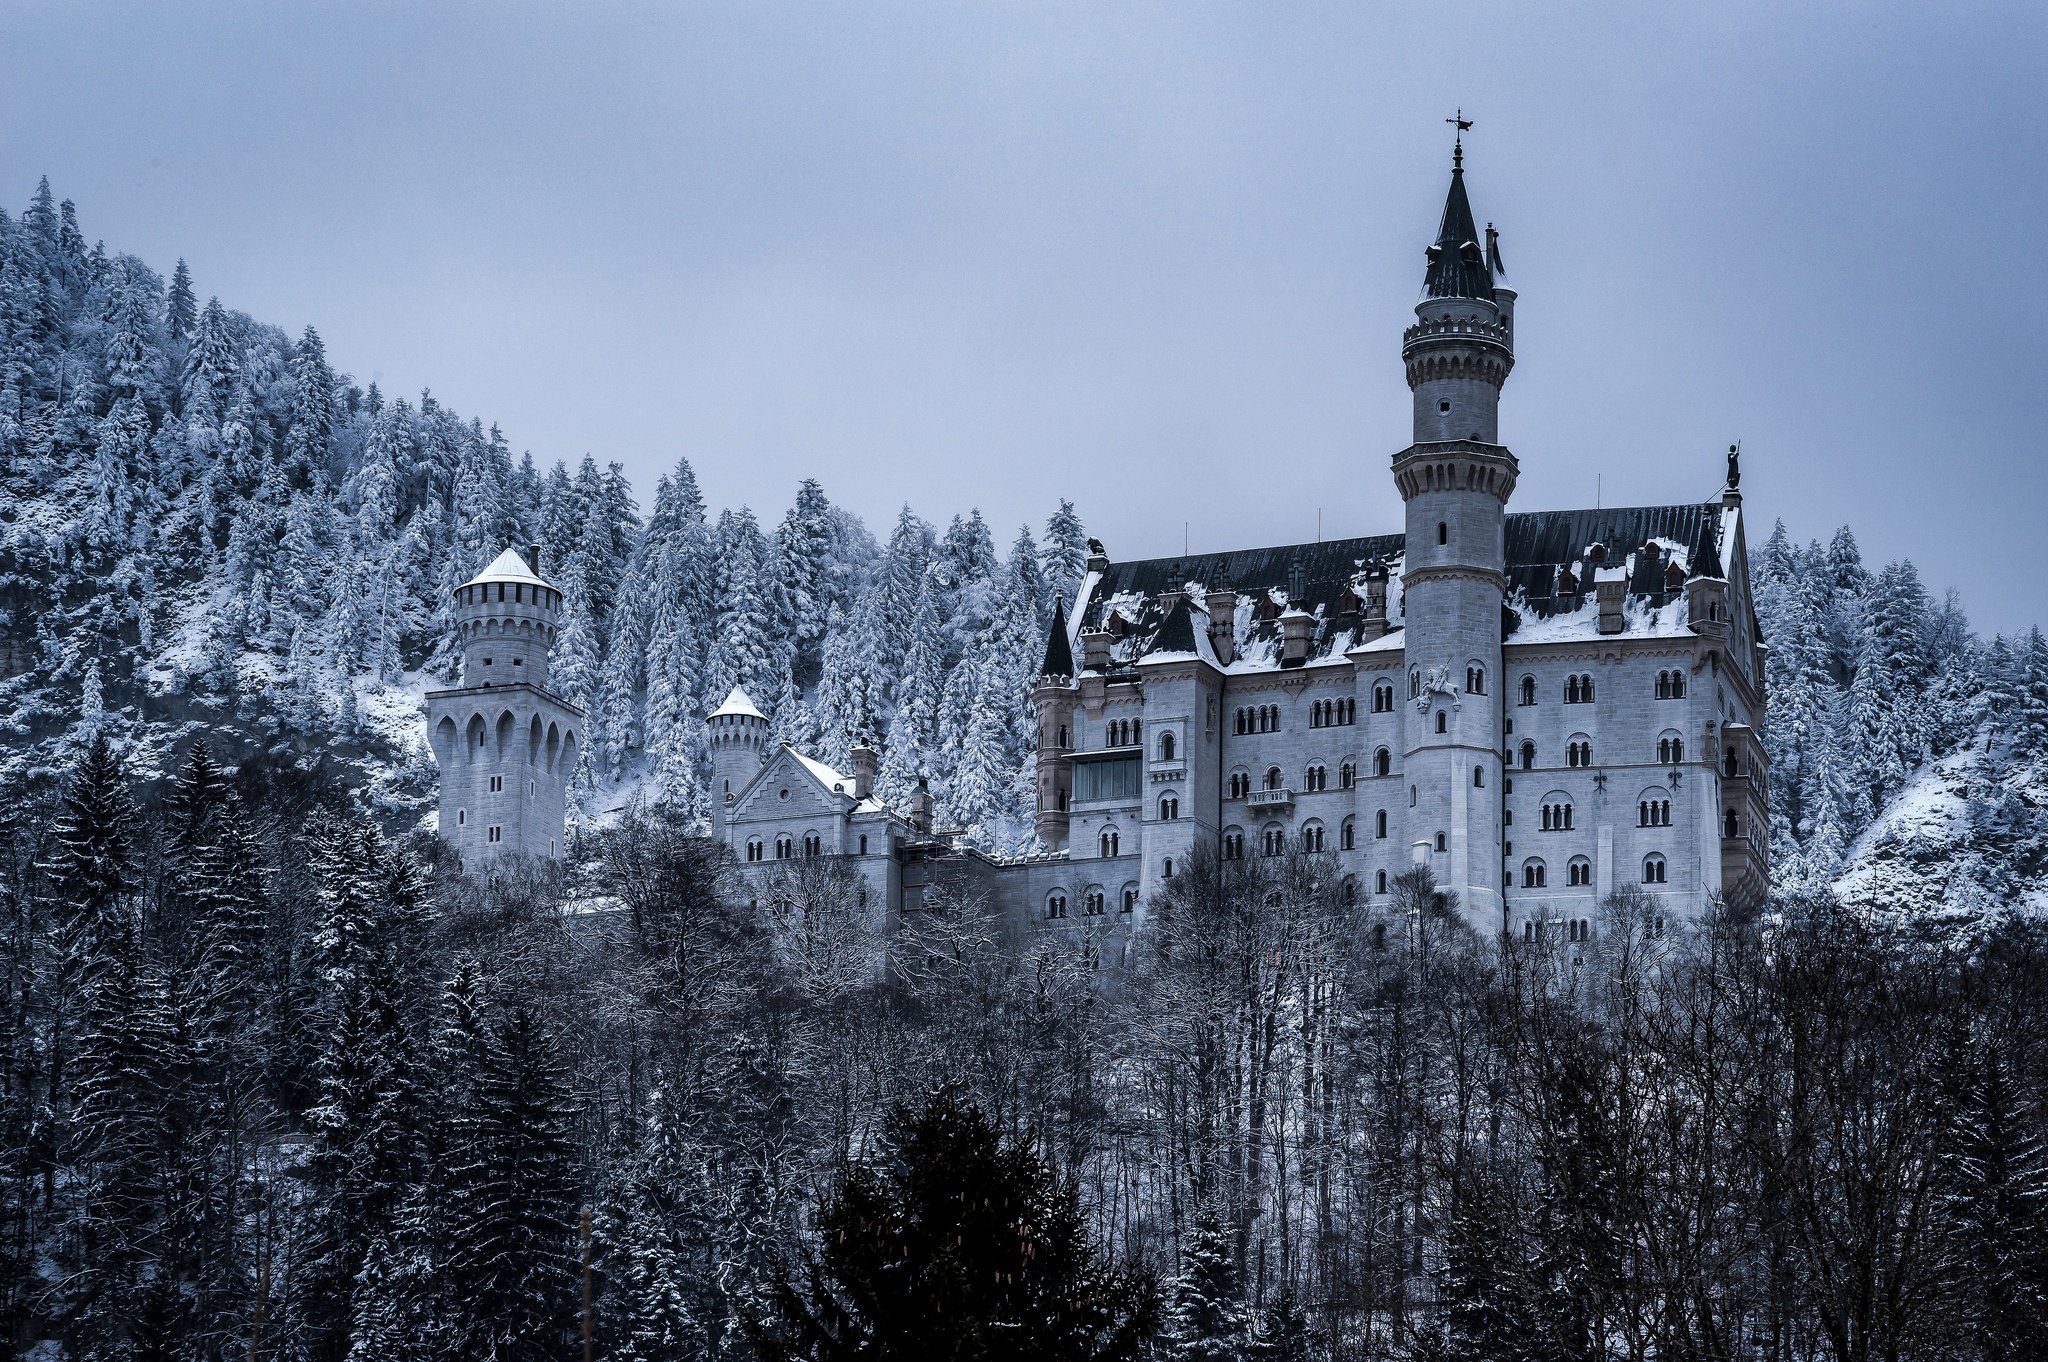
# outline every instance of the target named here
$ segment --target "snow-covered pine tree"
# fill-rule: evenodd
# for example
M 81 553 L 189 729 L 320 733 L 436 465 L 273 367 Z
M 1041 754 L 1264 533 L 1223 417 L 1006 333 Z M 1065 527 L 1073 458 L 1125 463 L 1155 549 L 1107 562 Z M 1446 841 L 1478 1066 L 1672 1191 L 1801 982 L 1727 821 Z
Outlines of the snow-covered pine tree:
M 1063 595 L 1069 601 L 1075 600 L 1077 588 L 1084 574 L 1088 548 L 1086 530 L 1071 501 L 1061 498 L 1056 511 L 1048 519 L 1041 559 L 1043 583 L 1048 595 L 1044 609 L 1050 611 L 1052 595 Z
M 175 342 L 186 341 L 195 331 L 197 319 L 196 298 L 189 269 L 185 260 L 181 256 L 175 264 L 167 301 L 166 323 L 170 339 Z

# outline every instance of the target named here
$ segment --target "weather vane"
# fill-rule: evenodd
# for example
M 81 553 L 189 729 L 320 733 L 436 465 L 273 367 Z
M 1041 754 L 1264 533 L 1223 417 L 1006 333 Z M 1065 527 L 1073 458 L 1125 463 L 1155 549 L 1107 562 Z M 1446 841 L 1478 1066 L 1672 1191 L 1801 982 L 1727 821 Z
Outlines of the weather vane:
M 1473 128 L 1473 121 L 1464 119 L 1461 106 L 1452 117 L 1443 121 L 1455 126 L 1454 155 L 1454 169 L 1462 166 L 1462 133 Z

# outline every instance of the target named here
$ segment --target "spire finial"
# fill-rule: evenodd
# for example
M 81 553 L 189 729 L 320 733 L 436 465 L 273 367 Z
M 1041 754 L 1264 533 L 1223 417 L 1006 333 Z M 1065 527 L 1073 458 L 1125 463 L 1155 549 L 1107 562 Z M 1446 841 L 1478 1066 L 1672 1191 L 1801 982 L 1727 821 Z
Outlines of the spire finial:
M 1464 119 L 1461 106 L 1452 118 L 1444 120 L 1456 129 L 1454 136 L 1454 173 L 1462 173 L 1462 133 L 1473 128 L 1473 121 Z

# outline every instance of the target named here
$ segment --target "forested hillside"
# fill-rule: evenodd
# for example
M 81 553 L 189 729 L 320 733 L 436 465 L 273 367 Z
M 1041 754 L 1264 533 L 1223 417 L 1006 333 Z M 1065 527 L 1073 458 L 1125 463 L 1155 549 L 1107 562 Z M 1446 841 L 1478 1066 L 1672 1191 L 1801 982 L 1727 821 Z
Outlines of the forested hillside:
M 840 763 L 857 733 L 885 745 L 881 792 L 899 800 L 928 775 L 945 821 L 1007 846 L 1029 831 L 1013 812 L 1031 729 L 1027 692 L 1054 594 L 1078 580 L 1086 539 L 1070 504 L 1055 507 L 1043 543 L 1023 528 L 1001 549 L 978 511 L 936 528 L 906 507 L 882 544 L 809 479 L 771 530 L 745 506 L 713 513 L 685 456 L 656 486 L 645 518 L 617 464 L 539 467 L 501 434 L 421 393 L 416 402 L 359 386 L 333 368 L 314 327 L 294 337 L 200 296 L 181 261 L 168 281 L 143 261 L 87 245 L 70 202 L 56 203 L 46 182 L 17 220 L 0 215 L 0 705 L 10 735 L 0 776 L 45 778 L 102 731 L 154 771 L 194 732 L 303 766 L 329 766 L 395 814 L 430 808 L 433 771 L 419 732 L 419 693 L 454 676 L 450 590 L 510 544 L 536 543 L 566 600 L 554 684 L 589 714 L 589 739 L 571 797 L 586 813 L 610 810 L 636 794 L 702 816 L 703 715 L 735 684 L 745 685 L 783 737 Z
M 311 327 L 294 339 L 87 239 L 46 188 L 0 229 L 0 779 L 0 1329 L 36 1358 L 561 1359 L 577 1348 L 585 1210 L 595 1353 L 618 1362 L 748 1357 L 747 1328 L 801 1269 L 829 1189 L 880 1152 L 894 1106 L 950 1084 L 1077 1189 L 1092 1238 L 1163 1284 L 1160 1356 L 1181 1359 L 2021 1358 L 2048 1327 L 2047 942 L 2035 904 L 2048 869 L 2048 642 L 1974 638 L 1957 600 L 1933 601 L 1908 563 L 1870 569 L 1846 529 L 1823 548 L 1772 535 L 1754 564 L 1769 661 L 1776 898 L 1759 918 L 1669 925 L 1627 895 L 1606 903 L 1593 941 L 1483 941 L 1422 877 L 1363 908 L 1343 905 L 1329 859 L 1308 853 L 1188 867 L 1152 905 L 1129 972 L 1101 971 L 1072 935 L 1023 933 L 974 900 L 939 902 L 884 941 L 836 861 L 790 860 L 765 895 L 736 893 L 728 857 L 702 837 L 701 714 L 743 683 L 786 737 L 838 760 L 855 732 L 883 740 L 885 797 L 929 774 L 948 820 L 1010 845 L 1028 830 L 1026 693 L 1053 596 L 1077 579 L 1086 538 L 1069 504 L 1001 549 L 978 514 L 929 525 L 907 510 L 880 541 L 807 481 L 771 531 L 745 508 L 713 513 L 682 457 L 642 510 L 616 465 L 537 466 L 494 428 L 336 374 Z M 591 716 L 577 854 L 565 868 L 516 863 L 464 877 L 422 826 L 435 772 L 420 743 L 419 693 L 451 674 L 447 591 L 506 544 L 534 541 L 568 600 L 556 677 Z

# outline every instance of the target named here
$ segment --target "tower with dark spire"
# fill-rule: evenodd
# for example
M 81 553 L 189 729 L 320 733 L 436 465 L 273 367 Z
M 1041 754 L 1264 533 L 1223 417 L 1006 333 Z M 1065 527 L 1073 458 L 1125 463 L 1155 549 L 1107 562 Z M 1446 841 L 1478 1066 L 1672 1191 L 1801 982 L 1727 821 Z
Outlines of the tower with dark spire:
M 1511 293 L 1499 284 L 1497 236 L 1489 229 L 1483 242 L 1466 193 L 1460 137 L 1454 148 L 1450 185 L 1436 238 L 1427 248 L 1422 295 L 1403 340 L 1403 357 L 1414 404 L 1412 443 L 1393 457 L 1393 476 L 1404 501 L 1406 527 L 1402 609 L 1407 680 L 1404 739 L 1413 857 L 1431 869 L 1439 886 L 1457 894 L 1474 920 L 1497 919 L 1502 903 L 1502 670 L 1505 507 L 1519 472 L 1514 455 L 1498 441 L 1498 399 L 1512 365 Z
M 1031 694 L 1037 728 L 1034 833 L 1046 848 L 1063 848 L 1067 842 L 1072 781 L 1070 755 L 1079 693 L 1069 619 L 1063 594 L 1057 599 L 1041 670 Z

